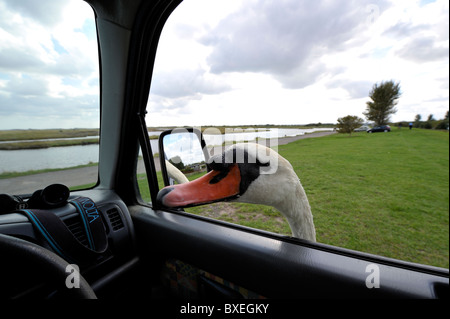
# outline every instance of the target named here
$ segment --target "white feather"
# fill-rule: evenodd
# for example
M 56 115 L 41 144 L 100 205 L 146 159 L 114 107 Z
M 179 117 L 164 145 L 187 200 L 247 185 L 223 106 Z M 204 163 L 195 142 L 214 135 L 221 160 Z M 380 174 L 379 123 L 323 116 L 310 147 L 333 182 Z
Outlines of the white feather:
M 270 165 L 269 167 L 262 166 L 263 173 L 251 183 L 246 192 L 234 201 L 274 206 L 285 217 L 289 224 L 294 237 L 306 239 L 312 241 L 316 241 L 316 233 L 310 206 L 308 199 L 302 185 L 291 164 L 274 150 L 258 144 L 246 143 L 244 144 L 236 144 L 230 147 L 240 148 L 244 148 L 249 152 L 254 152 L 248 156 L 254 156 L 262 163 L 269 161 Z

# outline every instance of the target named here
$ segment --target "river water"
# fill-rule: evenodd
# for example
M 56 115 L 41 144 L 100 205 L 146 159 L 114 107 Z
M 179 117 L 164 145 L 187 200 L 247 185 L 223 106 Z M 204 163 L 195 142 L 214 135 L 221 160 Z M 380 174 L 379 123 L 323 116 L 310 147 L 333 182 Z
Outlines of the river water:
M 10 151 L 0 150 L 0 173 L 11 172 L 23 172 L 31 170 L 37 170 L 53 168 L 66 168 L 98 162 L 98 157 L 99 149 L 98 145 L 82 145 L 77 146 L 55 147 L 42 149 L 8 150 Z M 226 141 L 251 141 L 257 137 L 270 138 L 280 138 L 290 136 L 295 136 L 316 131 L 328 131 L 331 129 L 272 129 L 268 130 L 262 129 L 254 129 L 243 131 L 232 130 L 223 135 L 212 135 L 206 134 L 205 139 L 208 145 L 219 145 Z M 154 153 L 158 152 L 158 140 L 151 140 L 151 146 Z M 149 135 L 157 135 L 162 132 L 149 132 Z

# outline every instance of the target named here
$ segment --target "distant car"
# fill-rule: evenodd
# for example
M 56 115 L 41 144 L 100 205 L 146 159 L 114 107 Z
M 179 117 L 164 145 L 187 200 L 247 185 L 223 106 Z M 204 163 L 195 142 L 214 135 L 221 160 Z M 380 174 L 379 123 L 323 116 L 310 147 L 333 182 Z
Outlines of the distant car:
M 361 132 L 365 131 L 364 132 L 370 129 L 370 128 L 369 126 L 365 126 L 365 125 L 360 127 L 355 129 L 354 128 L 354 132 Z
M 367 133 L 380 132 L 390 132 L 391 130 L 390 126 L 388 125 L 379 125 L 367 130 Z

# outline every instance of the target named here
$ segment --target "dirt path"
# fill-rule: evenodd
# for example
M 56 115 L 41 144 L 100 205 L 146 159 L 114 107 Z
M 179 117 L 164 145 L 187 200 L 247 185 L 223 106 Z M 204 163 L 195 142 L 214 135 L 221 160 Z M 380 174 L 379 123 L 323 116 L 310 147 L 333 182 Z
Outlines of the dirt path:
M 38 189 L 54 183 L 62 183 L 70 187 L 96 182 L 98 171 L 97 166 L 93 166 L 91 167 L 87 167 L 63 170 L 61 171 L 49 172 L 23 176 L 7 179 L 0 179 L 0 193 L 15 194 L 22 194 L 31 193 Z M 319 137 L 334 134 L 334 132 L 324 131 L 326 132 L 318 132 L 292 137 L 287 137 L 278 139 L 278 145 L 284 145 L 300 139 Z M 143 165 L 139 163 L 138 168 L 138 172 L 145 172 Z M 155 161 L 158 171 L 159 169 L 159 161 Z

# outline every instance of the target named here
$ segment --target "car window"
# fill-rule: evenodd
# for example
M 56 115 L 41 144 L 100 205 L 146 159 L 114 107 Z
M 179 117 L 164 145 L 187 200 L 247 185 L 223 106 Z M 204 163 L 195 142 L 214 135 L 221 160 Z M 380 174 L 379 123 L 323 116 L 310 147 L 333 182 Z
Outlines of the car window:
M 83 1 L 61 1 L 49 7 L 40 3 L 32 6 L 27 2 L 0 0 L 0 193 L 19 194 L 28 194 L 54 183 L 62 183 L 73 189 L 86 188 L 96 184 L 97 176 L 99 125 L 99 73 L 96 32 L 94 14 L 91 7 Z
M 423 1 L 419 3 L 361 2 L 356 5 L 347 1 L 326 2 L 318 1 L 187 1 L 180 4 L 164 27 L 158 49 L 147 108 L 147 124 L 152 135 L 158 135 L 163 129 L 194 126 L 204 131 L 210 155 L 221 153 L 223 148 L 243 141 L 258 142 L 260 138 L 270 142 L 269 146 L 289 162 L 283 170 L 293 169 L 305 192 L 293 197 L 306 196 L 313 218 L 317 242 L 404 260 L 448 268 L 448 131 L 409 129 L 396 123 L 413 120 L 417 113 L 435 113 L 435 118 L 448 119 L 448 76 L 442 71 L 448 69 L 448 31 L 448 5 L 440 1 Z M 185 212 L 286 236 L 292 236 L 296 221 L 290 221 L 279 211 L 289 204 L 288 192 L 297 187 L 295 179 L 287 173 L 270 184 L 268 177 L 254 205 L 223 200 L 216 203 L 185 208 Z M 351 134 L 338 134 L 335 128 L 338 119 L 350 114 L 360 117 L 367 128 L 379 126 L 364 115 L 373 85 L 391 79 L 401 84 L 403 94 L 389 120 L 392 131 L 368 134 L 365 130 Z M 228 168 L 216 164 L 225 172 L 214 181 L 230 176 Z M 434 83 L 429 92 L 419 89 L 424 82 Z M 202 174 L 191 174 L 189 180 Z M 163 186 L 159 171 L 158 182 Z M 250 191 L 257 187 L 247 185 Z M 152 146 L 155 154 L 159 148 Z

